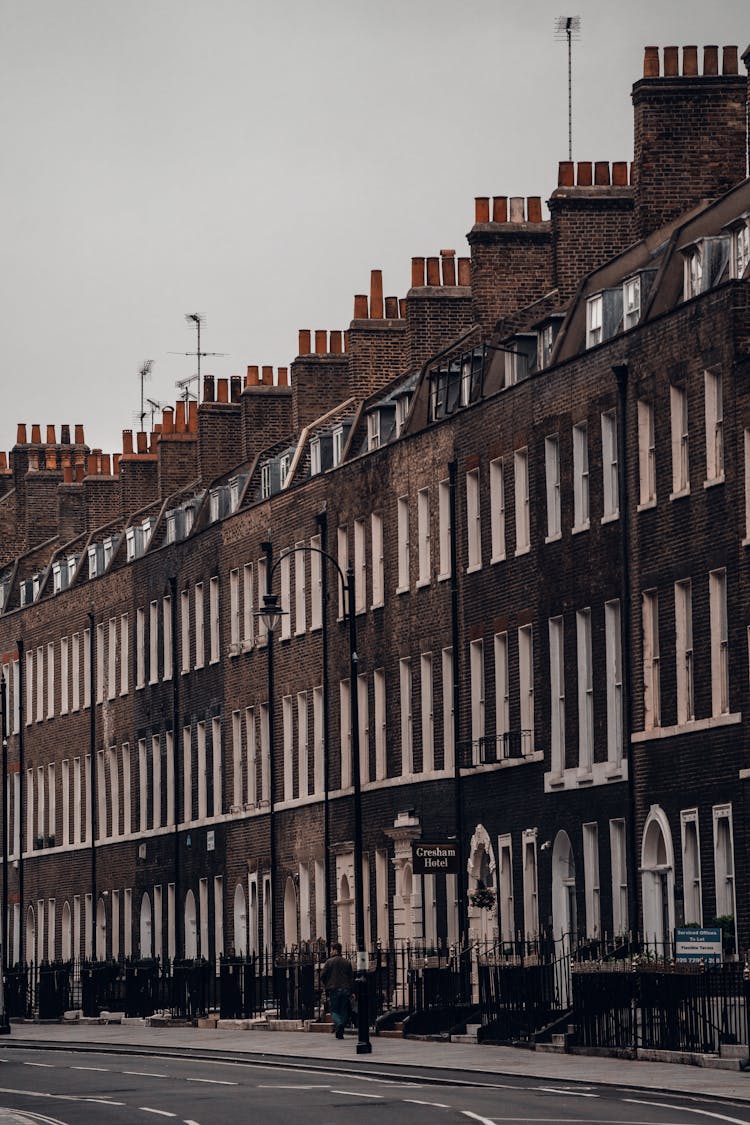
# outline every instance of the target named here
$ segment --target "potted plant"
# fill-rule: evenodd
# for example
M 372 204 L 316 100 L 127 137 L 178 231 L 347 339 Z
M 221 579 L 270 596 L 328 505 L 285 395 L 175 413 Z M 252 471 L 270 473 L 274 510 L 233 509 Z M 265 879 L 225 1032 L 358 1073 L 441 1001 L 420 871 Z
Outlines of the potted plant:
M 494 906 L 496 901 L 495 891 L 490 887 L 486 887 L 483 882 L 479 880 L 476 889 L 470 894 L 469 899 L 472 905 L 479 909 L 491 910 Z

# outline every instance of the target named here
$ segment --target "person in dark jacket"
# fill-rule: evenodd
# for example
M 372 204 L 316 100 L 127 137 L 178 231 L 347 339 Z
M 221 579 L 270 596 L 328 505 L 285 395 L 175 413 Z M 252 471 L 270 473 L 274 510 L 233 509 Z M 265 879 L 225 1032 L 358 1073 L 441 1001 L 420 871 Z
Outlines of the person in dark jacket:
M 334 943 L 331 948 L 332 954 L 323 965 L 320 976 L 321 982 L 328 994 L 336 1038 L 344 1038 L 344 1028 L 349 1019 L 350 1003 L 350 998 L 353 982 L 353 969 L 350 961 L 343 957 L 341 943 Z

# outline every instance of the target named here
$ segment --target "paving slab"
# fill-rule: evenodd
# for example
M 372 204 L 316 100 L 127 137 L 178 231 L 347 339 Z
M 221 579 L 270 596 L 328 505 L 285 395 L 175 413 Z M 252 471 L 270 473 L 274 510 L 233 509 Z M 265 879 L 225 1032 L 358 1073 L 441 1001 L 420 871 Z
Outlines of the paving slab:
M 410 1067 L 461 1071 L 478 1082 L 488 1082 L 508 1076 L 548 1080 L 555 1083 L 577 1082 L 628 1087 L 645 1090 L 730 1099 L 750 1103 L 750 1071 L 728 1071 L 671 1063 L 546 1053 L 508 1047 L 372 1037 L 372 1055 L 356 1055 L 356 1035 L 350 1032 L 342 1042 L 328 1035 L 283 1031 L 154 1027 L 117 1024 L 99 1025 L 13 1023 L 11 1036 L 0 1039 L 0 1056 L 16 1045 L 95 1050 L 200 1052 L 234 1057 L 288 1061 L 301 1064 L 311 1062 L 342 1069 Z

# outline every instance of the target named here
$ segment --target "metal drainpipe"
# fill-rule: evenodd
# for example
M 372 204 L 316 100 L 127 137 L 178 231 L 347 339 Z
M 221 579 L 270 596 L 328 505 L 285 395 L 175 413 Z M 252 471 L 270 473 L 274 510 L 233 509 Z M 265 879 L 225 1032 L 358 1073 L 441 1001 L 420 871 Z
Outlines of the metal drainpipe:
M 633 768 L 631 687 L 632 681 L 630 553 L 627 438 L 627 395 L 629 370 L 627 363 L 612 366 L 618 388 L 618 477 L 620 524 L 620 564 L 622 580 L 621 635 L 623 687 L 623 727 L 622 734 L 628 768 L 627 791 L 628 795 L 627 814 L 628 853 L 630 866 L 628 885 L 629 928 L 633 929 L 638 917 L 637 873 L 638 869 L 635 804 L 635 781 Z
M 96 956 L 97 879 L 96 860 L 97 807 L 96 796 L 97 775 L 96 726 L 95 662 L 96 656 L 95 631 L 95 615 L 92 611 L 88 614 L 89 624 L 89 694 L 90 700 L 89 733 L 90 770 L 89 777 L 89 797 L 91 809 L 91 893 L 92 903 L 91 926 L 92 956 Z
M 174 827 L 173 839 L 175 892 L 174 919 L 175 934 L 174 939 L 175 953 L 178 957 L 183 947 L 182 918 L 180 884 L 180 871 L 179 804 L 182 785 L 182 757 L 180 741 L 181 729 L 179 706 L 180 676 L 177 659 L 178 655 L 177 643 L 178 627 L 177 596 L 176 576 L 172 576 L 169 581 L 171 603 L 172 643 L 172 669 L 173 691 L 172 707 L 173 745 L 173 789 Z
M 11 665 L 0 665 L 0 741 L 2 745 L 2 799 L 3 803 L 2 870 L 2 957 L 0 965 L 0 972 L 4 974 L 8 968 L 7 948 L 8 926 L 8 845 L 9 841 L 8 824 L 8 775 L 7 771 L 8 761 L 8 681 L 4 670 Z M 2 1011 L 3 1015 L 5 1010 L 3 1004 Z
M 274 792 L 275 787 L 274 752 L 274 693 L 273 630 L 267 630 L 266 635 L 268 674 L 268 723 L 269 745 L 269 854 L 270 876 L 270 928 L 269 943 L 272 965 L 276 948 L 276 913 L 275 890 L 276 883 L 275 874 L 276 860 Z M 273 551 L 271 541 L 261 543 L 266 559 L 266 592 L 271 593 L 271 575 L 273 564 Z
M 329 713 L 330 687 L 328 653 L 328 592 L 327 559 L 321 559 L 321 633 L 322 667 L 323 721 L 324 771 L 324 858 L 326 946 L 330 947 L 332 927 L 331 892 L 330 819 L 329 794 Z M 327 513 L 324 509 L 318 514 L 317 519 L 321 542 L 321 549 L 326 553 L 328 548 L 327 535 Z
M 19 941 L 19 946 L 23 945 L 25 954 L 25 960 L 29 960 L 28 952 L 25 948 L 24 897 L 25 893 L 24 881 L 24 857 L 25 805 L 26 801 L 25 784 L 25 675 L 24 644 L 23 639 L 18 639 L 17 644 L 19 663 L 19 681 L 18 685 L 19 703 L 19 735 L 18 739 L 19 753 L 19 772 L 20 776 L 19 795 L 19 807 L 17 811 L 19 827 L 18 885 L 19 891 L 19 903 L 21 914 L 19 921 L 20 930 Z
M 459 873 L 457 879 L 457 901 L 460 943 L 467 937 L 468 925 L 464 888 L 465 868 L 462 779 L 460 771 L 459 744 L 460 722 L 459 706 L 460 702 L 459 679 L 460 654 L 458 580 L 457 516 L 456 489 L 457 463 L 453 459 L 449 464 L 450 557 L 451 567 L 451 626 L 453 673 L 452 693 L 453 699 L 454 792 L 454 812 Z

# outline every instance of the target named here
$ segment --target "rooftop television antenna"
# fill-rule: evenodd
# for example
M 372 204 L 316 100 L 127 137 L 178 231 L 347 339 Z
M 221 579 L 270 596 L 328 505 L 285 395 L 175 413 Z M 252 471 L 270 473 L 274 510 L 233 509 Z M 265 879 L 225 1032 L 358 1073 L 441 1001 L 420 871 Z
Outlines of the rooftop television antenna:
M 186 323 L 196 329 L 197 335 L 196 351 L 185 353 L 168 353 L 178 355 L 193 356 L 197 357 L 197 374 L 181 380 L 177 380 L 175 384 L 182 391 L 186 403 L 191 396 L 200 400 L 201 377 L 201 357 L 223 357 L 229 353 L 214 353 L 201 350 L 201 330 L 205 322 L 205 314 L 197 313 L 185 314 Z M 190 384 L 197 380 L 198 392 L 194 393 L 189 390 Z
M 558 16 L 555 22 L 555 39 L 559 41 L 567 41 L 568 55 L 568 158 L 571 162 L 573 158 L 572 139 L 572 41 L 580 39 L 581 20 L 580 16 Z
M 141 366 L 139 371 L 140 387 L 140 408 L 139 419 L 141 432 L 144 430 L 144 424 L 146 413 L 144 402 L 144 385 L 146 380 L 150 378 L 154 360 L 146 360 Z

